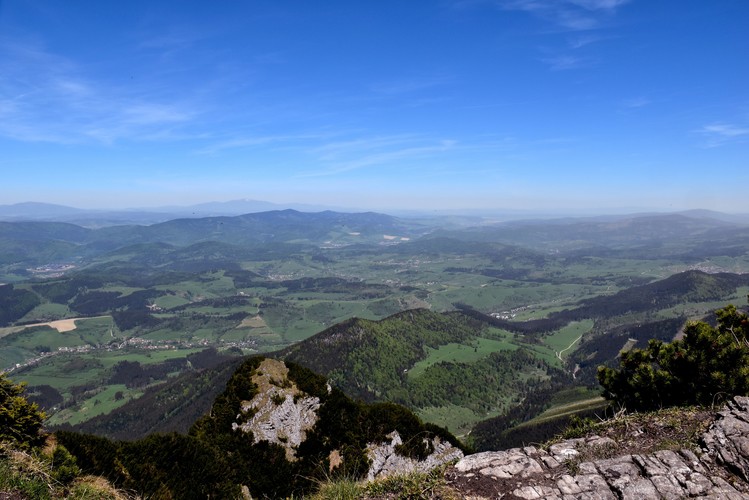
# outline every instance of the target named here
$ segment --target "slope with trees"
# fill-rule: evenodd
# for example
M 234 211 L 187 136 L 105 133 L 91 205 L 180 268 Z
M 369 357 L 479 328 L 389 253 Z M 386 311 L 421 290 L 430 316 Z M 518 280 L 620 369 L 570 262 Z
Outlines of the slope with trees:
M 559 377 L 561 373 L 532 351 L 523 347 L 522 340 L 496 330 L 487 323 L 458 312 L 438 313 L 421 309 L 402 312 L 379 321 L 353 319 L 330 328 L 281 352 L 283 358 L 302 364 L 328 376 L 333 383 L 349 394 L 372 401 L 393 401 L 421 411 L 443 408 L 445 412 L 460 408 L 469 412 L 457 421 L 461 430 L 467 430 L 466 426 L 490 414 L 504 411 L 553 377 Z M 467 346 L 472 354 L 433 363 L 414 375 L 410 373 L 417 363 L 425 360 L 431 352 L 441 347 L 455 344 Z M 496 347 L 486 352 L 478 353 L 480 339 L 487 339 Z

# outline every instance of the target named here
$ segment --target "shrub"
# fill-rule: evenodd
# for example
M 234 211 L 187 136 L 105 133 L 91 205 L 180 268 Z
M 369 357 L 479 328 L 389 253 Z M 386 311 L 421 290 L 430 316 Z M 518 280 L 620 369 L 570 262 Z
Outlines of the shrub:
M 4 374 L 0 373 L 0 441 L 12 442 L 21 448 L 28 448 L 40 445 L 43 441 L 44 437 L 41 431 L 45 415 L 35 403 L 31 403 L 24 397 L 25 385 L 12 383 Z
M 53 479 L 65 485 L 67 485 L 80 475 L 81 471 L 77 465 L 76 460 L 64 446 L 58 444 L 54 449 L 49 460 L 52 472 Z
M 733 304 L 716 311 L 719 326 L 715 327 L 703 322 L 692 322 L 686 326 L 684 339 L 668 343 L 652 339 L 646 349 L 635 349 L 622 353 L 619 369 L 598 367 L 598 379 L 603 388 L 605 397 L 630 410 L 651 410 L 670 406 L 699 405 L 708 406 L 732 396 L 749 394 L 749 319 L 745 313 L 740 313 Z

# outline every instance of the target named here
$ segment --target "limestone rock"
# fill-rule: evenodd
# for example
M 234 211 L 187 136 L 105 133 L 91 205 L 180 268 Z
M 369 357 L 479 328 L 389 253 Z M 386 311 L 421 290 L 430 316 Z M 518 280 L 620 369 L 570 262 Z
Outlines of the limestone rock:
M 472 470 L 477 470 L 481 475 L 503 478 L 510 478 L 516 476 L 523 477 L 527 477 L 535 473 L 539 473 L 543 472 L 541 465 L 530 455 L 537 454 L 535 448 L 528 448 L 522 449 L 516 448 L 505 451 L 493 452 L 486 452 L 468 456 L 464 458 L 456 464 L 456 469 L 463 471 Z
M 254 444 L 265 441 L 284 446 L 287 460 L 296 461 L 296 451 L 316 424 L 321 403 L 320 398 L 311 396 L 302 391 L 288 379 L 289 370 L 283 361 L 267 358 L 260 363 L 252 377 L 252 382 L 257 386 L 258 392 L 251 400 L 242 402 L 241 410 L 232 426 L 233 431 L 251 432 Z M 367 454 L 372 464 L 368 472 L 368 479 L 412 472 L 427 472 L 434 468 L 457 460 L 463 457 L 462 451 L 451 444 L 436 437 L 428 443 L 433 452 L 423 460 L 417 460 L 398 454 L 395 448 L 403 443 L 400 434 L 395 430 L 388 435 L 389 442 L 371 443 L 367 446 Z M 328 457 L 330 470 L 342 463 L 342 458 L 338 450 L 333 450 Z M 333 390 L 328 383 L 326 391 L 330 394 Z
M 320 406 L 319 398 L 306 395 L 287 379 L 288 369 L 283 362 L 271 359 L 264 359 L 252 380 L 259 387 L 259 392 L 252 400 L 243 402 L 238 420 L 232 427 L 246 432 L 252 431 L 254 443 L 266 441 L 282 445 L 285 449 L 287 460 L 295 460 L 295 449 L 304 441 L 306 434 L 317 422 L 317 411 Z
M 446 478 L 464 497 L 541 499 L 584 500 L 713 498 L 718 499 L 749 499 L 749 398 L 737 397 L 719 415 L 702 437 L 703 450 L 699 455 L 690 450 L 662 450 L 647 454 L 637 454 L 587 461 L 581 461 L 586 456 L 596 456 L 595 450 L 604 451 L 616 444 L 612 439 L 596 436 L 562 441 L 549 447 L 548 451 L 534 447 L 516 448 L 503 451 L 479 453 L 465 457 L 446 473 Z
M 744 480 L 749 481 L 749 397 L 736 397 L 721 414 L 722 418 L 717 420 L 703 437 L 703 441 L 710 455 L 717 461 L 741 476 Z
M 434 451 L 422 461 L 401 455 L 396 452 L 396 447 L 403 443 L 398 431 L 394 431 L 387 436 L 391 441 L 380 443 L 370 443 L 367 448 L 367 455 L 371 462 L 370 468 L 367 475 L 367 480 L 401 474 L 405 474 L 413 472 L 427 472 L 434 468 L 459 459 L 463 457 L 463 452 L 449 443 L 445 442 L 436 437 L 431 442 Z

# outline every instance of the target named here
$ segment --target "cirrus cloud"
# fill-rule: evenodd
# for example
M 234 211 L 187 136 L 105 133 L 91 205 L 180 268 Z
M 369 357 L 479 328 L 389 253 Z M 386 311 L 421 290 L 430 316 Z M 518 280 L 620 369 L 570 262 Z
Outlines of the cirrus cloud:
M 730 142 L 741 141 L 749 137 L 749 127 L 719 122 L 703 126 L 698 132 L 705 138 L 704 146 L 710 148 L 721 146 Z

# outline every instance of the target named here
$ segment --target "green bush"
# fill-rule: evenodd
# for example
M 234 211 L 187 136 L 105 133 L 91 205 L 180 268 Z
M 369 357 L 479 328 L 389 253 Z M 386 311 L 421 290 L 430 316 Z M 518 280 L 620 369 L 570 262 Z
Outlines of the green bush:
M 50 464 L 52 472 L 52 478 L 64 485 L 71 483 L 77 477 L 81 474 L 81 469 L 77 466 L 75 457 L 62 445 L 58 445 L 54 449 L 50 458 Z
M 621 354 L 620 367 L 616 369 L 605 367 L 598 367 L 598 379 L 604 390 L 604 396 L 629 410 L 650 410 L 672 406 L 697 405 L 707 406 L 718 403 L 734 395 L 749 395 L 749 319 L 746 314 L 738 311 L 735 306 L 730 305 L 717 311 L 718 326 L 714 327 L 704 322 L 692 322 L 686 326 L 684 339 L 668 343 L 652 339 L 646 349 L 635 349 Z
M 586 436 L 592 433 L 596 427 L 597 422 L 590 418 L 581 417 L 577 415 L 573 415 L 569 418 L 569 422 L 567 426 L 561 434 L 561 438 L 568 439 L 578 438 Z
M 25 388 L 25 384 L 13 384 L 4 374 L 0 373 L 0 442 L 10 442 L 21 448 L 26 449 L 40 445 L 43 441 L 44 437 L 41 431 L 45 415 L 35 403 L 30 403 L 23 395 Z

